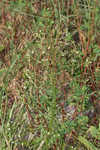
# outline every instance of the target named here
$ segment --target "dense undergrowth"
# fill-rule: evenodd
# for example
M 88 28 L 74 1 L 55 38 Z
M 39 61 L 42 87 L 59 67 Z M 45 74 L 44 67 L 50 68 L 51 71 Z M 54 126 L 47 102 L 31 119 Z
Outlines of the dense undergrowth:
M 100 150 L 100 72 L 100 4 L 99 0 L 84 0 L 86 1 L 78 0 L 47 0 L 19 0 L 15 1 L 9 0 L 2 0 L 0 3 L 0 150 L 76 150 Z

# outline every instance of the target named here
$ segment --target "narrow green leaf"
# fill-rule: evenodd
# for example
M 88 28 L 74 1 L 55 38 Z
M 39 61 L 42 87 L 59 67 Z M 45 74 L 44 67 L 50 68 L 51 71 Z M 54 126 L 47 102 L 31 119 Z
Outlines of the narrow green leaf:
M 99 140 L 100 140 L 100 133 L 99 129 L 95 128 L 97 127 L 91 126 L 88 131 L 89 133 L 89 130 L 92 136 L 93 137 Z
M 5 48 L 4 45 L 0 45 L 0 51 L 1 53 L 4 49 Z
M 98 150 L 94 145 L 85 138 L 81 136 L 79 136 L 78 139 L 82 144 L 84 144 L 85 147 L 89 150 Z
M 0 77 L 2 77 L 5 73 L 7 69 L 0 69 Z

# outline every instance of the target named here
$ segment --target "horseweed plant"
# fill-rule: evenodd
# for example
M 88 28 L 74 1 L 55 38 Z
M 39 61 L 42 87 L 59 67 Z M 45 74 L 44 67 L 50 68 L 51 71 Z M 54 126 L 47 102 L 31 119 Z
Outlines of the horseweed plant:
M 28 1 L 24 0 L 12 1 L 0 1 L 0 149 L 3 150 L 48 150 L 86 150 L 84 149 L 93 150 L 100 150 L 100 138 L 99 134 L 100 130 L 100 124 L 99 120 L 100 110 L 100 104 L 99 100 L 100 94 L 99 90 L 100 88 L 100 80 L 99 76 L 100 72 L 100 53 L 99 28 L 100 24 L 99 17 L 100 4 L 99 0 L 84 0 L 73 1 L 58 0 L 38 1 L 34 0 Z

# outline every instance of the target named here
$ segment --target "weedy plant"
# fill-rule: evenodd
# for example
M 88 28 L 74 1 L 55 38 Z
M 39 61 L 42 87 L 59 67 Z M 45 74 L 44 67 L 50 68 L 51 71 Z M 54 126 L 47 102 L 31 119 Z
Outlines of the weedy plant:
M 0 150 L 21 150 L 19 149 L 27 150 L 76 150 L 100 150 L 100 140 L 99 131 L 100 121 L 99 117 L 100 113 L 100 104 L 99 100 L 100 94 L 99 90 L 100 88 L 100 80 L 99 76 L 100 72 L 100 56 L 99 25 L 100 4 L 99 0 L 93 0 L 92 2 L 89 0 L 82 1 L 82 0 L 75 1 L 75 0 L 68 1 L 62 0 L 45 0 L 41 1 L 33 0 L 29 1 L 23 0 L 13 1 L 0 1 Z

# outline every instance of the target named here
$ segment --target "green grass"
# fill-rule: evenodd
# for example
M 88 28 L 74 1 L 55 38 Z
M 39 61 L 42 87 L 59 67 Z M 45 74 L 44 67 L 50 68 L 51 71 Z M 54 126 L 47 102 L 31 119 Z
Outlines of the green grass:
M 100 118 L 99 120 L 100 112 L 100 91 L 99 93 L 100 85 L 100 34 L 99 29 L 100 23 L 99 19 L 100 15 L 100 4 L 99 0 L 87 1 L 83 3 L 81 0 L 75 1 L 56 0 L 40 1 L 34 0 L 28 1 L 24 0 L 12 1 L 4 0 L 0 2 L 0 150 L 73 150 L 100 150 L 100 138 L 99 134 L 100 130 Z

